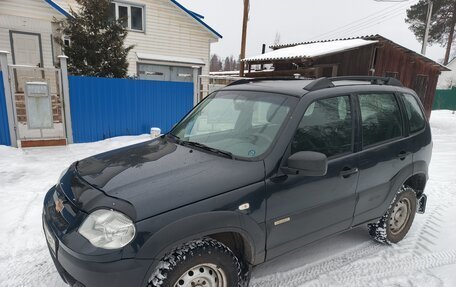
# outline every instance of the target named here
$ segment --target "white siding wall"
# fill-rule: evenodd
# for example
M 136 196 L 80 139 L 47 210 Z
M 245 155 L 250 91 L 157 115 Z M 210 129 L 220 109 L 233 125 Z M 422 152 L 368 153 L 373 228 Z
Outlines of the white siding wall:
M 443 71 L 439 77 L 437 88 L 442 89 L 448 89 L 452 87 L 450 86 L 456 86 L 456 59 L 453 59 L 447 66 L 451 71 Z
M 146 23 L 144 32 L 138 32 L 130 31 L 126 40 L 126 45 L 135 45 L 129 56 L 129 74 L 136 74 L 137 70 L 136 63 L 137 61 L 136 52 L 182 57 L 202 59 L 206 64 L 202 70 L 202 74 L 209 74 L 209 65 L 210 43 L 218 40 L 215 36 L 190 16 L 168 0 L 136 0 L 134 1 L 121 1 L 128 3 L 143 5 L 145 6 L 145 19 Z
M 54 17 L 61 18 L 62 16 L 46 3 L 41 0 L 0 0 L 0 50 L 5 50 L 11 52 L 11 47 L 9 30 L 14 31 L 37 33 L 41 35 L 42 48 L 44 65 L 46 67 L 52 67 L 53 65 L 51 40 L 52 28 L 51 22 Z M 13 63 L 11 53 L 8 60 L 9 63 Z
M 137 72 L 137 60 L 136 52 L 172 56 L 202 59 L 206 63 L 202 70 L 202 74 L 209 74 L 210 43 L 217 41 L 216 37 L 188 14 L 168 0 L 120 0 L 119 2 L 141 5 L 145 6 L 145 32 L 130 31 L 126 40 L 126 45 L 135 45 L 129 55 L 129 74 L 134 76 Z M 41 34 L 44 64 L 46 68 L 53 66 L 51 45 L 52 21 L 54 17 L 61 19 L 62 15 L 42 0 L 0 0 L 0 50 L 11 51 L 9 36 L 9 30 L 37 33 Z M 62 8 L 67 8 L 75 1 L 61 0 L 56 1 Z M 12 63 L 11 54 L 8 61 Z

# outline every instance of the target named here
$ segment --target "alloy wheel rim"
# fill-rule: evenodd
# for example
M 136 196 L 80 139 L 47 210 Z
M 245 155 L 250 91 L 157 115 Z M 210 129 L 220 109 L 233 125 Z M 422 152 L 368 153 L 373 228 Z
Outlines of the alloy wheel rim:
M 215 265 L 210 263 L 203 263 L 205 264 L 200 264 L 193 267 L 188 270 L 181 275 L 174 285 L 174 287 L 227 287 L 226 273 L 222 269 Z
M 390 230 L 393 235 L 396 235 L 402 232 L 406 226 L 410 216 L 411 204 L 410 200 L 406 198 L 404 198 L 395 204 L 395 205 L 392 212 L 391 213 L 389 223 Z

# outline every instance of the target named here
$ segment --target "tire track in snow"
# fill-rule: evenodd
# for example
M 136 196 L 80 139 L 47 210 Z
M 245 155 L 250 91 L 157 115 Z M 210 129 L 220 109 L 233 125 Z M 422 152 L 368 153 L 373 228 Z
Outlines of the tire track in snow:
M 414 243 L 413 252 L 418 255 L 424 252 L 427 253 L 432 252 L 432 249 L 437 245 L 437 241 L 445 223 L 448 219 L 446 215 L 448 210 L 453 207 L 452 203 L 456 201 L 455 195 L 449 192 L 450 187 L 456 185 L 452 182 L 443 182 L 445 183 L 432 184 L 433 188 L 426 193 L 435 193 L 437 188 L 439 193 L 438 201 L 432 202 L 432 203 L 428 201 L 428 212 L 423 215 L 417 215 L 425 217 L 419 232 L 416 233 L 412 242 Z
M 284 283 L 285 282 L 292 282 L 296 281 L 303 282 L 312 280 L 319 277 L 319 276 L 336 270 L 354 261 L 370 256 L 379 252 L 385 246 L 370 241 L 368 241 L 354 248 L 344 252 L 334 257 L 332 257 L 326 260 L 320 261 L 297 268 L 290 271 L 278 273 L 271 275 L 262 277 L 257 279 L 253 278 L 250 284 L 251 287 L 270 286 L 292 286 Z
M 367 242 L 340 254 L 322 261 L 305 265 L 292 270 L 258 278 L 253 278 L 250 287 L 269 286 L 273 287 L 280 286 L 358 286 L 384 286 L 388 280 L 406 274 L 421 273 L 429 269 L 447 265 L 456 264 L 456 250 L 432 252 L 432 248 L 436 245 L 446 218 L 447 210 L 452 207 L 451 203 L 455 201 L 456 197 L 447 190 L 454 183 L 446 182 L 442 184 L 437 184 L 433 189 L 438 188 L 439 201 L 428 202 L 427 214 L 416 216 L 425 216 L 422 220 L 418 222 L 417 230 L 405 238 L 403 242 L 392 246 L 379 245 L 373 242 Z M 394 283 L 393 286 L 403 286 Z
M 287 272 L 261 278 L 261 280 L 255 280 L 251 282 L 251 287 L 268 286 L 306 287 L 323 286 L 384 286 L 385 284 L 382 279 L 388 279 L 429 269 L 447 265 L 456 264 L 456 250 L 451 250 L 447 251 L 437 252 L 420 256 L 413 254 L 390 256 L 386 255 L 378 257 L 365 258 L 361 257 L 357 259 L 351 258 L 348 262 L 342 263 L 338 257 L 328 261 L 310 266 L 306 266 Z M 350 258 L 348 254 L 347 260 Z
M 382 278 L 391 278 L 401 276 L 405 274 L 416 273 L 416 272 L 456 263 L 456 250 L 448 250 L 444 251 L 431 253 L 420 256 L 414 254 L 402 256 L 399 255 L 386 258 L 374 258 L 370 260 L 362 260 L 355 262 L 325 276 L 320 279 L 319 285 L 338 286 L 383 286 Z M 296 284 L 287 286 L 297 286 Z

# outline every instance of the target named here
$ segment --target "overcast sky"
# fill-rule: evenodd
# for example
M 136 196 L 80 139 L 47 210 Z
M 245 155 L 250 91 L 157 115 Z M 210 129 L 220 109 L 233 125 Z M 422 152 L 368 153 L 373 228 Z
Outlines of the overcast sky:
M 280 33 L 281 43 L 299 42 L 317 39 L 327 39 L 375 34 L 380 34 L 414 51 L 420 52 L 421 46 L 405 22 L 406 9 L 419 1 L 409 0 L 405 2 L 377 2 L 373 0 L 251 0 L 250 17 L 248 29 L 246 56 L 253 56 L 261 53 L 261 46 L 264 42 L 268 46 L 273 44 L 276 33 Z M 205 16 L 205 21 L 224 37 L 219 42 L 212 45 L 211 52 L 222 56 L 239 55 L 242 23 L 243 0 L 180 0 L 179 2 L 191 10 Z M 440 62 L 444 57 L 445 50 L 438 43 L 427 48 L 426 56 Z

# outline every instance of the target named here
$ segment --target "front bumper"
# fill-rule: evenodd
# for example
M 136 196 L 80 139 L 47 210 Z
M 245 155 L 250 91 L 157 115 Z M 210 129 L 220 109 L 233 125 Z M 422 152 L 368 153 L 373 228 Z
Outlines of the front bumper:
M 106 256 L 89 256 L 77 253 L 65 245 L 65 236 L 75 237 L 73 234 L 66 234 L 62 229 L 65 223 L 65 218 L 55 218 L 60 214 L 56 213 L 50 213 L 55 188 L 51 188 L 46 196 L 42 219 L 43 221 L 43 228 L 50 254 L 58 272 L 64 281 L 71 286 L 99 287 L 108 286 L 112 287 L 121 286 L 146 286 L 146 275 L 149 269 L 154 264 L 153 260 L 124 259 L 120 257 L 111 261 L 106 260 Z
M 152 262 L 147 260 L 125 259 L 112 262 L 104 263 L 85 261 L 81 260 L 74 257 L 68 253 L 62 248 L 57 247 L 56 256 L 50 249 L 50 253 L 57 270 L 64 281 L 71 286 L 99 287 L 108 286 L 114 287 L 121 286 L 145 286 L 145 276 Z

